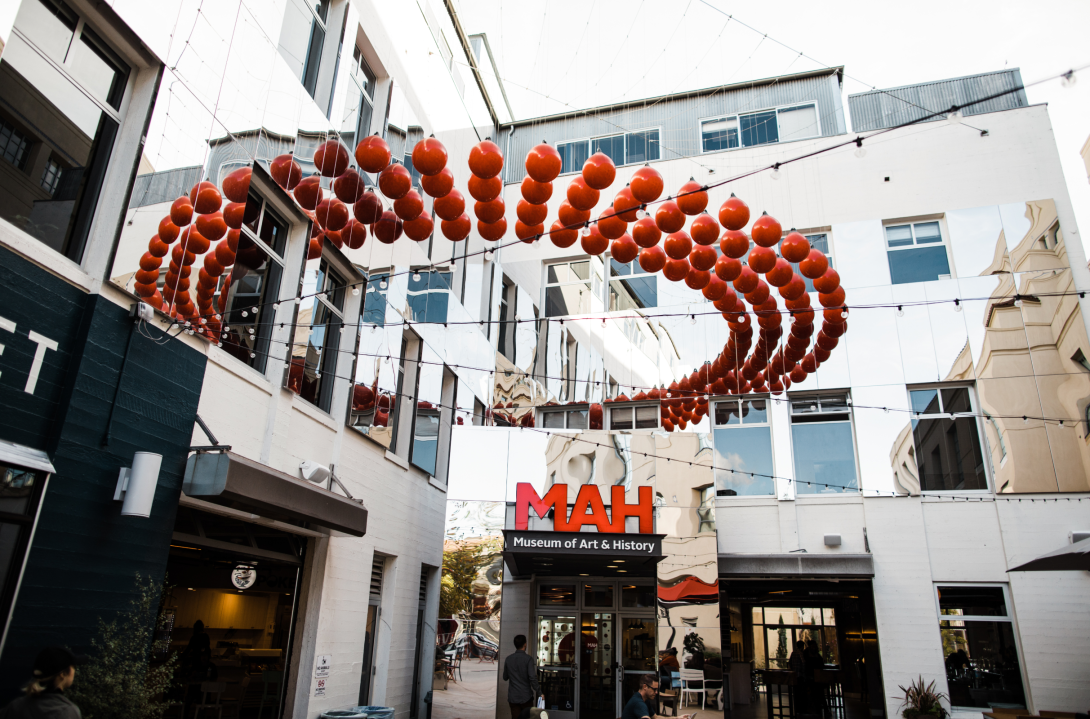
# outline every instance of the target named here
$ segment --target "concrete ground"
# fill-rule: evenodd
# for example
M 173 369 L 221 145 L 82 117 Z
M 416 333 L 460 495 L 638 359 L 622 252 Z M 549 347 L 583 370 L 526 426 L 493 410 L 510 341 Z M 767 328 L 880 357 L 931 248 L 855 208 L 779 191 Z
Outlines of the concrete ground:
M 460 682 L 448 682 L 446 691 L 434 691 L 433 698 L 432 719 L 477 719 L 495 717 L 495 708 L 498 665 L 493 663 L 478 663 L 474 658 L 462 662 Z

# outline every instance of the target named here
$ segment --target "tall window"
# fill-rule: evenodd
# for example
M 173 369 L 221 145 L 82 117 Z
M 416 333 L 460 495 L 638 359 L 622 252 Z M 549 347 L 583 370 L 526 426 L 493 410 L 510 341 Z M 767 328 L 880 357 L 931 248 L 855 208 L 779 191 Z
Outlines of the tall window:
M 819 136 L 821 132 L 816 105 L 812 103 L 757 112 L 709 119 L 701 122 L 701 133 L 702 151 L 707 152 L 781 142 Z
M 230 354 L 261 372 L 265 370 L 269 353 L 274 311 L 271 304 L 278 301 L 284 265 L 284 253 L 287 245 L 288 225 L 255 189 L 251 189 L 244 214 L 244 221 L 240 232 L 235 264 L 231 271 L 222 278 L 216 303 L 217 310 L 221 298 L 226 296 L 222 318 L 221 346 Z
M 749 495 L 775 495 L 771 430 L 766 399 L 731 399 L 715 402 L 714 416 L 715 471 L 718 496 Z
M 441 357 L 431 348 L 420 342 L 416 376 L 416 386 L 413 399 L 414 407 L 412 446 L 410 452 L 412 464 L 432 476 L 436 475 L 440 430 L 444 368 Z
M 657 278 L 655 274 L 645 272 L 636 260 L 623 264 L 611 258 L 610 265 L 609 300 L 608 309 L 613 312 L 639 308 L 652 308 L 658 306 Z
M 387 301 L 388 280 L 389 274 L 372 274 L 367 281 L 363 310 L 361 321 L 366 324 L 384 326 Z
M 792 439 L 795 465 L 795 488 L 797 494 L 825 494 L 858 490 L 850 407 L 846 394 L 799 396 L 791 398 Z
M 553 317 L 585 313 L 600 310 L 601 306 L 602 264 L 599 258 L 593 257 L 586 260 L 549 265 L 546 269 L 545 317 Z
M 988 488 L 976 417 L 969 388 L 961 387 L 940 387 L 927 389 L 914 389 L 909 392 L 913 412 L 912 427 L 921 486 L 924 491 L 962 490 L 984 490 Z
M 940 585 L 935 588 L 940 616 L 940 630 L 945 660 L 950 703 L 954 707 L 974 707 L 981 708 L 998 705 L 1017 707 L 1026 706 L 1014 629 L 1005 586 L 961 585 Z
M 318 258 L 308 261 L 304 274 L 302 293 L 304 297 L 313 295 L 311 308 L 300 310 L 292 349 L 291 370 L 294 375 L 300 367 L 300 381 L 290 386 L 301 398 L 329 412 L 338 364 L 341 333 L 344 323 L 343 314 L 347 282 L 325 259 Z
M 580 171 L 590 155 L 599 152 L 606 154 L 619 166 L 627 164 L 642 163 L 660 159 L 660 130 L 653 130 L 624 133 L 559 143 L 555 145 L 562 158 L 562 174 Z
M 887 255 L 893 284 L 934 281 L 951 277 L 951 273 L 946 246 L 938 220 L 927 222 L 886 226 Z
M 347 96 L 344 113 L 341 124 L 341 137 L 349 147 L 354 147 L 358 141 L 369 134 L 373 115 L 374 95 L 376 84 L 376 76 L 367 64 L 360 47 L 356 45 L 353 49 L 353 61 L 350 76 L 351 80 L 347 85 Z
M 364 651 L 362 662 L 361 682 L 358 700 L 360 706 L 366 706 L 371 705 L 371 698 L 374 676 L 376 671 L 375 660 L 375 648 L 381 624 L 381 605 L 386 561 L 388 557 L 376 553 L 373 558 L 366 619 Z
M 0 216 L 74 261 L 80 261 L 103 184 L 108 162 L 121 122 L 120 110 L 131 69 L 74 9 L 61 0 L 27 0 L 20 5 L 0 66 L 0 153 L 9 166 L 0 179 Z
M 514 363 L 515 356 L 515 343 L 513 339 L 515 335 L 514 320 L 516 300 L 516 285 L 506 278 L 503 278 L 500 299 L 498 337 L 498 353 Z
M 410 276 L 408 284 L 407 301 L 414 322 L 442 323 L 447 321 L 447 316 L 450 293 L 450 284 L 452 273 L 448 271 L 433 270 L 416 272 Z
M 365 306 L 361 312 L 349 424 L 386 448 L 393 448 L 394 433 L 397 425 L 400 390 L 403 379 L 400 362 L 405 350 L 398 326 L 385 327 L 377 309 Z M 369 279 L 367 299 L 378 298 L 375 302 L 385 308 L 384 296 L 378 292 L 379 276 Z
M 316 94 L 317 82 L 327 31 L 330 0 L 289 0 L 285 14 L 279 46 L 281 53 L 297 74 L 304 87 L 313 98 Z
M 624 134 L 618 134 L 613 136 L 594 138 L 591 142 L 591 154 L 601 152 L 608 156 L 613 161 L 615 165 L 621 165 L 625 164 L 625 138 Z

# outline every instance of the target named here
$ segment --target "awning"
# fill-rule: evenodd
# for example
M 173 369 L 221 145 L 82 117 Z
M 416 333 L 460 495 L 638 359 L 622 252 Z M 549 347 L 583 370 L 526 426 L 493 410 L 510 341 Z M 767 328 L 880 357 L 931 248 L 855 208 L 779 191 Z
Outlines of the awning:
M 36 470 L 53 473 L 55 470 L 47 453 L 22 445 L 0 440 L 0 463 Z
M 718 554 L 719 576 L 779 577 L 874 577 L 873 557 L 869 554 L 819 553 L 806 553 L 800 552 L 781 554 Z
M 515 578 L 527 578 L 532 575 L 545 576 L 573 576 L 584 575 L 622 578 L 629 577 L 654 577 L 656 565 L 663 559 L 662 540 L 666 535 L 608 533 L 533 531 L 505 530 L 503 558 Z
M 1067 571 L 1090 570 L 1090 539 L 1085 539 L 1055 551 L 1043 555 L 1024 564 L 1013 568 L 1007 571 Z
M 357 500 L 352 500 L 323 488 L 230 452 L 216 453 L 200 453 L 189 456 L 182 490 L 186 495 L 225 506 L 257 513 L 266 517 L 292 522 L 307 522 L 355 536 L 362 536 L 366 533 L 367 509 Z

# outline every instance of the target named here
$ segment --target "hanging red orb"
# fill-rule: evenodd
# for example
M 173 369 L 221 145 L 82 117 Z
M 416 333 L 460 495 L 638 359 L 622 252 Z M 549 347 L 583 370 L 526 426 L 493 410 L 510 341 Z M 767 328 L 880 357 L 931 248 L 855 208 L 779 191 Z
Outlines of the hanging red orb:
M 359 142 L 355 150 L 355 157 L 359 166 L 363 171 L 371 173 L 378 173 L 385 169 L 391 162 L 391 151 L 387 142 L 377 134 L 365 138 Z
M 173 224 L 179 228 L 186 226 L 191 223 L 194 210 L 192 204 L 188 197 L 183 196 L 174 201 L 171 207 L 170 214 L 170 219 Z
M 824 253 L 814 247 L 809 253 L 807 257 L 800 262 L 800 272 L 804 277 L 815 280 L 823 276 L 829 268 L 828 260 Z
M 453 174 L 449 168 L 445 168 L 435 175 L 421 177 L 421 184 L 422 188 L 427 194 L 433 198 L 438 198 L 446 196 L 453 188 L 454 184 Z
M 728 287 L 727 283 L 714 274 L 709 277 L 709 283 L 703 289 L 703 294 L 708 300 L 713 302 L 722 299 L 726 294 Z
M 718 257 L 714 269 L 717 276 L 726 282 L 730 282 L 737 278 L 741 272 L 742 268 L 742 262 L 738 259 L 724 255 Z
M 548 209 L 547 205 L 541 204 L 533 204 L 521 198 L 516 205 L 516 217 L 526 225 L 535 225 L 543 223 L 547 217 Z
M 770 289 L 767 283 L 762 280 L 759 280 L 756 287 L 752 290 L 744 295 L 746 300 L 751 306 L 755 308 L 768 300 L 770 293 Z
M 349 248 L 354 250 L 362 247 L 366 240 L 367 234 L 367 229 L 365 225 L 353 217 L 341 233 L 345 243 Z M 422 212 L 422 216 L 427 214 Z M 428 220 L 430 223 L 430 216 Z
M 440 198 L 436 198 L 433 203 L 433 211 L 436 216 L 445 221 L 454 221 L 465 212 L 465 201 L 461 193 L 456 189 L 452 189 L 448 194 Z
M 495 223 L 504 216 L 505 210 L 505 204 L 502 198 L 498 197 L 490 202 L 476 202 L 474 208 L 475 215 L 479 221 L 486 223 Z
M 598 202 L 600 195 L 599 191 L 590 187 L 581 176 L 575 176 L 569 185 L 566 192 L 566 196 L 569 203 L 578 210 L 583 211 L 589 211 L 593 209 Z
M 558 151 L 553 147 L 543 142 L 531 149 L 526 158 L 525 165 L 528 176 L 539 183 L 550 183 L 559 175 L 562 168 L 562 161 Z
M 148 252 L 141 256 L 139 263 L 142 270 L 147 271 L 158 271 L 162 264 L 162 256 L 155 256 Z
M 687 277 L 691 267 L 687 259 L 668 259 L 662 271 L 664 276 L 669 280 L 673 282 L 678 282 L 683 280 Z
M 489 139 L 480 142 L 471 149 L 468 160 L 469 168 L 473 175 L 485 180 L 495 178 L 503 168 L 503 157 L 500 148 Z
M 566 248 L 572 246 L 577 240 L 580 234 L 577 230 L 564 228 L 559 221 L 555 221 L 550 228 L 549 235 L 550 241 L 556 246 L 560 248 Z
M 690 234 L 694 242 L 699 245 L 712 246 L 719 237 L 719 228 L 715 220 L 711 216 L 706 213 L 701 213 L 692 222 L 689 229 Z
M 382 203 L 377 194 L 369 189 L 353 206 L 353 212 L 355 219 L 365 225 L 371 225 L 378 221 L 383 211 Z
M 799 263 L 808 258 L 811 249 L 809 241 L 801 234 L 792 230 L 781 242 L 780 250 L 782 255 L 788 262 L 795 263 Z
M 772 269 L 776 265 L 777 257 L 775 253 L 772 249 L 765 247 L 757 246 L 752 248 L 749 254 L 747 262 L 754 272 L 761 274 L 765 273 Z
M 828 308 L 843 307 L 846 295 L 843 287 L 838 287 L 830 293 L 819 293 L 818 299 L 822 306 Z
M 222 211 L 198 216 L 195 224 L 196 230 L 210 241 L 215 241 L 221 239 L 229 230 Z
M 215 184 L 207 181 L 203 181 L 193 186 L 191 190 L 189 197 L 194 209 L 197 214 L 207 214 L 219 211 L 222 204 L 222 196 Z
M 721 225 L 728 230 L 733 231 L 738 231 L 745 227 L 749 222 L 750 212 L 748 205 L 743 201 L 733 194 L 721 205 L 718 216 Z
M 662 203 L 656 211 L 655 218 L 655 222 L 658 227 L 663 233 L 669 234 L 683 230 L 685 223 L 685 216 L 675 202 L 669 200 Z
M 636 200 L 632 194 L 630 186 L 626 185 L 614 198 L 613 206 L 623 220 L 628 223 L 633 223 L 638 221 L 637 211 L 640 207 L 640 203 Z
M 222 214 L 227 227 L 234 229 L 240 229 L 245 219 L 246 203 L 241 203 L 231 202 L 224 207 Z
M 618 237 L 606 237 L 600 230 L 600 224 L 591 225 L 586 233 L 584 233 L 581 239 L 581 247 L 586 254 L 597 256 L 605 252 L 609 247 L 610 243 L 610 239 L 618 239 Z
M 685 283 L 690 289 L 697 290 L 703 290 L 709 283 L 712 275 L 706 270 L 699 270 L 695 268 L 691 268 L 685 279 Z
M 393 202 L 393 211 L 404 221 L 416 219 L 424 209 L 423 199 L 415 189 L 412 189 L 403 196 Z
M 692 250 L 689 256 L 689 261 L 692 266 L 699 271 L 709 271 L 715 266 L 718 256 L 714 248 L 701 245 L 696 245 Z
M 661 173 L 646 164 L 634 173 L 630 183 L 630 188 L 635 199 L 642 203 L 648 203 L 653 202 L 661 196 L 664 187 L 664 183 Z
M 661 238 L 662 233 L 653 219 L 649 216 L 645 216 L 634 224 L 632 231 L 633 238 L 641 248 L 648 248 L 656 246 Z
M 178 247 L 179 249 L 184 248 L 186 261 L 178 264 L 187 265 L 191 265 L 196 259 L 190 255 L 198 255 L 207 252 L 211 244 L 209 239 L 204 236 L 194 226 L 185 229 L 181 234 Z
M 765 247 L 771 247 L 779 243 L 782 236 L 782 227 L 777 221 L 766 213 L 763 213 L 753 224 L 751 231 L 751 236 L 755 244 Z
M 657 245 L 653 245 L 644 248 L 640 253 L 639 258 L 640 267 L 646 272 L 652 273 L 656 273 L 664 268 L 668 259 L 663 248 Z
M 806 285 L 803 279 L 797 274 L 793 274 L 791 279 L 787 284 L 780 287 L 779 290 L 780 295 L 786 300 L 794 300 L 806 293 Z
M 618 239 L 628 231 L 628 225 L 615 211 L 612 206 L 604 211 L 596 224 L 600 233 L 610 240 Z
M 453 220 L 442 220 L 441 225 L 441 230 L 444 236 L 449 240 L 457 242 L 465 240 L 468 236 L 472 228 L 472 223 L 468 215 L 463 212 L 462 214 Z
M 322 200 L 324 194 L 320 184 L 320 178 L 315 175 L 303 179 L 296 187 L 293 192 L 294 197 L 300 206 L 306 210 L 313 211 Z
M 231 202 L 238 203 L 245 203 L 248 196 L 248 191 L 252 175 L 252 167 L 242 167 L 233 171 L 226 176 L 222 182 L 223 192 L 224 196 Z
M 528 203 L 535 204 L 544 204 L 551 198 L 553 190 L 552 184 L 539 182 L 528 176 L 522 181 L 521 188 L 521 193 L 523 197 Z
M 342 249 L 344 244 L 342 233 L 339 231 L 328 230 L 323 232 L 324 238 L 339 249 Z
M 611 258 L 622 264 L 626 264 L 636 259 L 640 252 L 640 248 L 629 234 L 625 234 L 613 241 L 610 247 Z
M 691 251 L 693 244 L 691 239 L 684 231 L 678 231 L 668 235 L 664 243 L 664 248 L 667 255 L 672 259 L 682 259 L 687 258 Z
M 616 174 L 616 169 L 613 161 L 608 155 L 599 151 L 590 156 L 582 168 L 582 177 L 588 186 L 599 191 L 608 188 L 614 181 Z
M 521 241 L 529 243 L 534 241 L 544 233 L 544 225 L 540 223 L 535 225 L 529 225 L 518 219 L 515 224 L 515 234 Z
M 760 278 L 750 267 L 743 265 L 742 269 L 738 276 L 733 282 L 735 289 L 740 293 L 745 294 L 754 290 L 758 285 Z
M 378 180 L 379 188 L 383 195 L 392 200 L 396 200 L 406 195 L 412 189 L 412 181 L 411 174 L 405 166 L 398 163 L 393 163 L 380 172 Z
M 423 176 L 434 176 L 445 170 L 448 160 L 448 154 L 444 145 L 433 136 L 419 141 L 414 148 L 412 154 L 413 167 Z
M 590 218 L 590 211 L 582 211 L 575 209 L 567 200 L 563 200 L 558 209 L 558 219 L 562 226 L 568 229 L 577 229 L 583 226 Z
M 180 230 L 179 226 L 172 221 L 170 216 L 166 216 L 160 222 L 158 228 L 158 238 L 167 244 L 172 243 L 178 236 Z
M 816 290 L 820 293 L 827 293 L 835 291 L 840 285 L 840 277 L 836 270 L 832 268 L 828 268 L 820 277 L 813 279 L 813 284 Z
M 501 216 L 497 221 L 491 223 L 487 223 L 482 220 L 477 221 L 478 232 L 484 240 L 491 241 L 499 241 L 505 234 L 507 230 L 507 221 L 505 217 Z
M 315 238 L 309 240 L 307 259 L 308 261 L 318 259 L 322 256 L 324 240 L 324 234 L 320 234 Z M 223 295 L 221 299 L 226 299 Z
M 701 184 L 691 177 L 689 181 L 682 185 L 677 194 L 677 203 L 682 212 L 690 216 L 698 215 L 704 211 L 708 205 L 709 199 L 708 193 Z M 718 227 L 715 234 L 718 235 Z
M 720 248 L 724 255 L 734 258 L 743 258 L 750 249 L 750 241 L 744 232 L 733 230 L 727 230 L 722 236 L 720 240 Z
M 392 244 L 403 234 L 403 222 L 391 209 L 383 212 L 379 219 L 372 227 L 372 233 L 376 239 L 385 244 Z M 468 217 L 466 221 L 468 225 Z
M 319 223 L 325 229 L 329 231 L 340 231 L 347 225 L 350 218 L 348 207 L 336 197 L 323 199 L 314 210 Z
M 271 161 L 269 167 L 270 174 L 276 183 L 283 188 L 289 191 L 293 190 L 302 178 L 302 170 L 300 165 L 294 161 L 293 155 L 289 153 L 278 156 Z
M 793 267 L 782 257 L 777 259 L 773 268 L 767 271 L 766 276 L 767 281 L 772 285 L 776 287 L 782 287 L 788 284 L 794 275 Z
M 363 197 L 366 187 L 362 177 L 354 168 L 348 168 L 335 179 L 333 183 L 333 190 L 338 199 L 347 204 L 353 204 Z
M 337 177 L 346 171 L 350 162 L 348 149 L 337 140 L 330 139 L 320 145 L 315 152 L 313 158 L 314 164 L 322 176 L 329 177 Z
M 489 202 L 497 198 L 502 190 L 502 181 L 497 177 L 485 178 L 475 175 L 471 175 L 467 185 L 468 190 L 471 196 L 476 200 L 480 202 Z

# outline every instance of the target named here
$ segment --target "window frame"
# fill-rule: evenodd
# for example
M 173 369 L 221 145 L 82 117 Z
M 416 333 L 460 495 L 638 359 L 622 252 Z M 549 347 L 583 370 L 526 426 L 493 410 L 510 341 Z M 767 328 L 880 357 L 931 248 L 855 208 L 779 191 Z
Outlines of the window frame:
M 890 267 L 890 279 L 891 285 L 914 284 L 921 282 L 931 282 L 957 279 L 958 277 L 953 255 L 949 232 L 945 225 L 945 215 L 927 217 L 911 218 L 902 218 L 882 221 L 884 251 L 887 258 L 887 267 Z M 922 280 L 914 282 L 894 282 L 892 268 L 889 264 L 890 253 L 936 247 L 944 247 L 949 271 L 948 275 L 929 280 Z M 917 244 L 916 225 L 935 223 L 939 230 L 940 242 Z M 912 243 L 908 245 L 889 247 L 888 231 L 892 228 L 909 226 L 912 237 Z
M 837 494 L 842 495 L 863 494 L 862 479 L 854 417 L 854 407 L 849 389 L 811 392 L 786 393 L 788 424 L 791 429 L 791 447 L 792 467 L 794 475 L 794 497 Z M 838 491 L 827 493 L 821 491 L 826 488 L 819 486 L 812 491 L 801 492 L 798 485 L 805 483 L 799 479 L 793 429 L 795 424 L 827 424 L 844 422 L 844 419 L 816 420 L 803 421 L 795 423 L 794 402 L 811 398 L 819 402 L 819 411 L 812 413 L 805 412 L 796 413 L 801 417 L 817 417 L 823 415 L 847 415 L 852 445 L 851 449 L 855 474 L 856 488 L 842 487 Z M 823 397 L 841 397 L 846 400 L 845 409 L 841 411 L 823 411 L 820 403 Z
M 815 100 L 805 100 L 797 102 L 766 107 L 754 110 L 740 111 L 728 114 L 724 114 L 701 117 L 697 119 L 697 125 L 701 155 L 741 150 L 785 143 L 789 142 L 819 138 L 823 136 L 823 125 L 821 117 L 819 103 Z M 817 131 L 812 135 L 784 140 L 779 137 L 780 131 L 779 116 L 780 112 L 786 110 L 799 109 L 813 105 L 817 122 Z M 777 140 L 773 142 L 745 145 L 742 141 L 741 117 L 763 113 L 773 111 L 777 118 Z M 704 150 L 703 125 L 708 122 L 727 121 L 733 119 L 738 123 L 738 146 L 711 150 Z
M 657 400 L 651 401 L 639 401 L 619 402 L 615 401 L 603 403 L 604 414 L 603 421 L 606 430 L 630 432 L 641 431 L 654 431 L 661 428 L 661 413 L 660 404 Z M 654 408 L 655 425 L 651 427 L 636 427 L 636 408 Z M 613 423 L 613 414 L 614 410 L 630 410 L 632 414 L 632 428 L 614 428 Z
M 635 129 L 625 129 L 610 133 L 578 137 L 555 142 L 555 146 L 559 152 L 560 146 L 578 143 L 586 143 L 588 159 L 592 154 L 592 141 L 619 136 L 623 137 L 625 159 L 624 163 L 616 163 L 617 167 L 640 164 L 647 162 L 657 162 L 663 160 L 661 151 L 664 126 L 649 126 Z M 651 160 L 628 161 L 628 136 L 657 131 L 659 134 L 659 145 L 660 149 L 659 158 Z M 561 172 L 559 176 L 573 175 L 582 172 L 582 166 L 565 172 Z
M 314 403 L 299 394 L 298 397 L 324 412 L 331 413 L 333 395 L 338 378 L 337 371 L 341 353 L 340 344 L 346 325 L 345 321 L 348 292 L 349 278 L 342 274 L 342 268 L 323 251 L 322 257 L 317 258 L 320 287 L 316 284 L 313 296 L 308 298 L 318 302 L 327 319 L 322 324 L 325 328 L 317 374 L 318 384 Z M 327 292 L 340 293 L 341 309 L 323 293 Z M 318 326 L 312 313 L 310 331 Z M 304 259 L 304 274 L 308 262 Z
M 613 259 L 611 254 L 607 252 L 602 256 L 604 277 L 603 284 L 603 297 L 601 298 L 605 312 L 638 312 L 642 309 L 651 309 L 659 307 L 658 296 L 659 289 L 658 280 L 659 273 L 648 273 L 640 265 L 637 258 L 627 263 L 631 270 L 630 274 L 613 276 Z M 623 282 L 628 279 L 636 279 L 638 278 L 655 278 L 655 304 L 644 308 L 638 307 L 626 310 L 613 309 L 611 302 L 613 282 Z M 714 246 L 720 253 L 718 241 Z
M 712 467 L 717 498 L 734 497 L 752 498 L 756 497 L 777 499 L 781 494 L 777 479 L 776 442 L 776 434 L 773 427 L 773 403 L 780 401 L 769 394 L 756 394 L 751 393 L 744 395 L 717 395 L 709 398 L 709 428 L 712 439 L 713 457 Z M 762 425 L 768 428 L 770 440 L 770 455 L 772 467 L 771 492 L 767 494 L 738 494 L 732 495 L 719 493 L 727 491 L 719 488 L 717 472 L 722 471 L 743 474 L 748 473 L 718 468 L 715 461 L 718 451 L 715 447 L 715 431 L 719 429 L 730 430 L 748 427 L 761 427 Z M 747 423 L 742 421 L 740 401 L 760 400 L 765 402 L 766 421 Z M 718 403 L 736 402 L 739 409 L 739 425 L 720 424 L 716 421 L 715 414 Z
M 930 383 L 906 385 L 906 397 L 910 414 L 910 428 L 913 438 L 914 459 L 919 477 L 921 495 L 960 495 L 965 493 L 988 494 L 994 492 L 994 478 L 990 460 L 990 454 L 984 427 L 982 423 L 982 414 L 975 393 L 975 388 L 972 383 L 956 382 L 954 383 Z M 936 414 L 917 413 L 912 407 L 911 392 L 935 389 L 940 403 L 943 408 L 942 389 L 967 389 L 970 402 L 971 416 L 975 423 L 984 472 L 985 487 L 980 489 L 930 490 L 924 489 L 923 473 L 919 470 L 919 449 L 915 444 L 915 428 L 911 422 L 922 419 L 957 419 L 954 415 L 944 411 Z
M 535 425 L 542 429 L 561 431 L 590 431 L 590 408 L 593 403 L 584 402 L 549 406 L 539 406 L 537 410 L 539 423 L 535 422 Z M 552 414 L 563 414 L 565 419 L 563 427 L 547 427 L 545 423 L 545 416 Z M 585 412 L 587 418 L 585 427 L 569 427 L 570 416 L 577 412 Z
M 589 296 L 591 302 L 597 300 L 605 307 L 605 296 L 603 288 L 607 283 L 605 277 L 608 271 L 606 267 L 609 258 L 587 255 L 583 255 L 565 259 L 558 258 L 542 263 L 543 275 L 541 289 L 541 303 L 543 318 L 558 317 L 567 317 L 573 315 L 548 315 L 548 289 L 555 287 L 562 287 L 590 283 Z M 550 282 L 548 278 L 550 268 L 564 265 L 571 272 L 570 266 L 575 263 L 586 262 L 589 270 L 587 280 L 578 279 Z M 599 312 L 593 305 L 585 310 L 579 310 L 577 314 L 589 314 Z M 601 263 L 600 269 L 593 266 L 596 259 Z M 595 281 L 600 285 L 596 290 Z
M 311 24 L 306 53 L 299 81 L 311 97 L 317 101 L 316 95 L 321 70 L 322 60 L 329 31 L 328 23 L 329 19 L 328 15 L 333 3 L 329 0 L 317 0 L 319 4 L 325 4 L 327 18 L 321 18 L 309 0 L 304 0 L 303 4 L 309 12 L 311 17 Z M 312 61 L 316 61 L 312 78 L 308 87 L 308 77 Z M 317 45 L 317 52 L 315 53 L 317 30 L 321 30 L 321 38 Z

